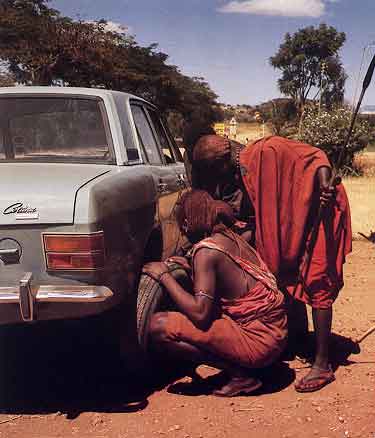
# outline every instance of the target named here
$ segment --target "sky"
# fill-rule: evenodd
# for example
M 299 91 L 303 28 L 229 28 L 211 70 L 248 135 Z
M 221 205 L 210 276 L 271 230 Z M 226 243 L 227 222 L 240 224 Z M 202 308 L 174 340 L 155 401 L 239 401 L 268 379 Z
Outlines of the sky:
M 158 42 L 160 50 L 168 54 L 170 63 L 178 66 L 183 74 L 204 77 L 217 95 L 220 102 L 231 104 L 258 104 L 281 95 L 277 88 L 277 80 L 281 73 L 270 66 L 269 58 L 275 54 L 286 32 L 292 33 L 304 27 L 324 23 L 335 27 L 338 31 L 346 33 L 347 40 L 340 53 L 348 77 L 345 96 L 348 102 L 353 102 L 357 87 L 361 88 L 364 73 L 375 51 L 375 0 L 369 0 L 147 0 L 52 0 L 50 4 L 64 15 L 85 20 L 107 19 L 114 28 L 124 25 L 140 44 L 145 45 Z M 364 98 L 364 104 L 375 104 L 375 78 Z M 362 58 L 364 62 L 360 81 L 358 80 Z

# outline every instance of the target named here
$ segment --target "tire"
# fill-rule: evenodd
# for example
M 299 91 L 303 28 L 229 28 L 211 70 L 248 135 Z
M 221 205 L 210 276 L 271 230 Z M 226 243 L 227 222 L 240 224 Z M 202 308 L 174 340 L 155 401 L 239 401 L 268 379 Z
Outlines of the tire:
M 155 313 L 165 311 L 172 311 L 176 310 L 176 306 L 160 284 L 148 275 L 143 274 L 139 282 L 137 302 L 137 333 L 139 345 L 145 355 L 150 355 L 149 340 L 149 329 L 151 318 Z M 170 264 L 170 271 L 173 277 L 177 280 L 180 285 L 186 289 L 191 289 L 191 281 L 186 271 L 176 264 Z

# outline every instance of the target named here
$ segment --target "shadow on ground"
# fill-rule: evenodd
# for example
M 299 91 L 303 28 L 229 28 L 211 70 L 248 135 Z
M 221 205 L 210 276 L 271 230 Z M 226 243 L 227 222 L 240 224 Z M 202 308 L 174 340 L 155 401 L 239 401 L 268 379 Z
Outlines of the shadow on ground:
M 330 362 L 334 371 L 341 366 L 348 366 L 357 363 L 356 357 L 361 351 L 360 345 L 355 342 L 351 339 L 332 332 L 330 344 Z M 315 340 L 314 333 L 310 332 L 304 341 L 302 346 L 298 347 L 295 346 L 291 348 L 291 351 L 286 351 L 284 359 L 287 360 L 292 360 L 298 357 L 301 361 L 312 365 L 315 354 Z
M 76 418 L 81 412 L 115 412 L 120 413 L 133 412 L 144 409 L 148 404 L 148 398 L 152 393 L 169 385 L 169 392 L 193 396 L 212 393 L 213 390 L 224 383 L 224 373 L 219 373 L 205 379 L 203 385 L 170 384 L 184 375 L 181 370 L 171 373 L 154 375 L 150 378 L 136 376 L 129 371 L 121 360 L 118 350 L 110 337 L 91 325 L 78 321 L 56 322 L 31 326 L 0 327 L 0 386 L 0 414 L 47 414 L 60 411 L 69 418 Z M 253 395 L 267 394 L 278 392 L 292 384 L 295 379 L 295 371 L 285 362 L 281 362 L 257 372 L 264 386 Z M 358 351 L 357 346 L 349 339 L 333 333 L 332 338 L 331 358 L 334 371 L 340 366 L 347 366 L 355 363 L 357 357 L 351 353 Z M 314 341 L 310 333 L 307 351 L 312 356 Z
M 282 390 L 289 386 L 295 379 L 295 371 L 290 368 L 286 362 L 280 362 L 263 369 L 255 371 L 254 375 L 262 381 L 263 385 L 259 390 L 254 391 L 251 395 L 257 395 L 274 393 Z M 168 392 L 188 396 L 211 395 L 213 391 L 223 386 L 227 381 L 227 377 L 224 372 L 218 372 L 218 373 L 205 378 L 197 382 L 178 382 L 169 386 Z
M 171 376 L 148 379 L 136 377 L 127 370 L 114 343 L 91 325 L 85 325 L 78 321 L 71 322 L 51 322 L 34 326 L 0 327 L 0 383 L 1 387 L 0 398 L 0 413 L 7 414 L 13 413 L 26 414 L 47 414 L 59 411 L 69 418 L 74 418 L 84 411 L 105 412 L 132 412 L 144 409 L 148 405 L 147 396 L 171 382 Z
M 358 355 L 361 351 L 361 346 L 355 342 L 351 339 L 337 334 L 333 334 L 331 342 L 331 359 L 332 367 L 336 370 L 340 366 L 348 366 L 353 365 L 357 363 L 361 363 L 359 359 Z

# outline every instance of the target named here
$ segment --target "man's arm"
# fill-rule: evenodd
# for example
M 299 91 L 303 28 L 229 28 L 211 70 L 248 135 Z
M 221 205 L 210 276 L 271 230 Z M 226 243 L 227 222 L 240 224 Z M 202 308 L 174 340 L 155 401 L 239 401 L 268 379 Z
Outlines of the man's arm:
M 172 276 L 168 273 L 163 274 L 160 281 L 178 307 L 180 311 L 186 315 L 193 323 L 198 328 L 205 330 L 209 328 L 215 315 L 214 311 L 216 307 L 215 299 L 216 277 L 216 262 L 217 254 L 211 250 L 203 248 L 199 250 L 194 258 L 194 289 L 195 295 L 190 294 L 182 288 Z
M 332 172 L 330 168 L 326 166 L 323 166 L 318 169 L 318 177 L 320 188 L 328 188 L 330 184 L 329 185 Z

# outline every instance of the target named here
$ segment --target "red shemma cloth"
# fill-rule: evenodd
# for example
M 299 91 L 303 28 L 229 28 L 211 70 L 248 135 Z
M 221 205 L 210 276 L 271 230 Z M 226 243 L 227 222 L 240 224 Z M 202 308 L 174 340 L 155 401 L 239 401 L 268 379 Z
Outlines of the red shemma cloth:
M 318 214 L 319 202 L 316 187 L 316 173 L 321 166 L 331 166 L 324 152 L 310 145 L 280 137 L 267 137 L 248 146 L 240 153 L 240 162 L 243 181 L 255 209 L 256 221 L 256 249 L 269 268 L 277 277 L 280 287 L 284 287 L 298 299 L 317 308 L 326 308 L 331 306 L 343 284 L 343 265 L 346 256 L 351 250 L 351 241 L 352 237 L 349 205 L 344 187 L 339 184 L 334 205 L 321 225 L 305 287 L 299 286 L 295 289 L 299 267 L 309 234 L 311 219 Z
M 277 359 L 285 347 L 287 334 L 287 322 L 283 295 L 277 288 L 275 279 L 256 253 L 260 266 L 254 264 L 249 261 L 231 254 L 208 237 L 193 247 L 193 257 L 200 248 L 210 248 L 224 253 L 236 264 L 255 278 L 258 282 L 245 296 L 230 300 L 219 297 L 222 313 L 221 317 L 217 318 L 208 329 L 204 331 L 199 329 L 182 313 L 174 312 L 167 312 L 166 332 L 169 338 L 175 341 L 184 341 L 202 348 L 218 357 L 249 368 L 258 368 L 267 366 Z

